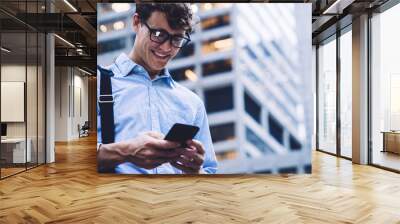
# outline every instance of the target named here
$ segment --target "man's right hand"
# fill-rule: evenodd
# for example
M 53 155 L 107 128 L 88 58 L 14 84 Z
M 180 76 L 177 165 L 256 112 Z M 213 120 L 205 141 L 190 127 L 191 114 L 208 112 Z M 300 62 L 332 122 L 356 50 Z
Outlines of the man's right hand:
M 127 151 L 128 157 L 127 161 L 131 162 L 140 167 L 147 169 L 152 169 L 159 166 L 164 163 L 169 162 L 170 160 L 179 156 L 178 150 L 174 150 L 181 144 L 174 142 L 168 141 L 163 139 L 163 135 L 157 132 L 146 132 L 141 134 L 137 138 L 127 141 Z
M 175 149 L 179 148 L 179 143 L 168 141 L 163 139 L 163 135 L 157 132 L 145 132 L 140 134 L 135 138 L 130 140 L 121 142 L 101 145 L 98 151 L 97 157 L 99 172 L 113 172 L 115 166 L 124 162 L 130 162 L 141 168 L 152 169 L 175 158 L 179 157 L 179 151 Z

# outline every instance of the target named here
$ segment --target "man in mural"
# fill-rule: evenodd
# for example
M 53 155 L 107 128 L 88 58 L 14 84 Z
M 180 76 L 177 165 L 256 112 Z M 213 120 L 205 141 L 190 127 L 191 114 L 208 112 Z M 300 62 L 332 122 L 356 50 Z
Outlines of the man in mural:
M 98 69 L 98 81 L 105 76 L 109 77 L 112 94 L 106 94 L 101 88 L 102 84 L 98 85 L 99 100 L 98 121 L 98 172 L 111 172 L 131 174 L 182 174 L 215 173 L 217 168 L 217 164 L 210 134 L 208 122 L 204 105 L 200 98 L 191 91 L 173 80 L 166 66 L 169 61 L 176 55 L 180 49 L 188 44 L 193 22 L 190 5 L 181 3 L 165 4 L 144 3 L 136 5 L 136 11 L 133 17 L 133 29 L 136 34 L 133 50 L 127 55 L 122 53 L 110 67 Z M 185 147 L 175 142 L 164 140 L 164 136 L 175 123 L 180 123 L 194 125 L 200 128 L 194 139 L 187 141 Z M 113 116 L 114 122 L 110 124 L 104 123 L 101 112 L 113 109 Z M 113 127 L 113 133 L 103 133 L 106 125 Z M 112 141 L 104 141 L 101 136 L 113 135 Z M 102 110 L 106 104 L 112 104 L 111 108 Z

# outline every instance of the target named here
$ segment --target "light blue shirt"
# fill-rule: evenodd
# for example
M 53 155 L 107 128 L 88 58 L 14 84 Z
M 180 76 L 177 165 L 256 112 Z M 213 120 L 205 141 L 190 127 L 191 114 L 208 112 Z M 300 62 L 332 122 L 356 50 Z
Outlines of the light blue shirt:
M 111 80 L 114 104 L 115 142 L 118 142 L 135 138 L 139 133 L 147 131 L 156 131 L 165 135 L 175 123 L 191 124 L 199 127 L 200 129 L 194 139 L 200 141 L 204 147 L 205 153 L 204 162 L 202 168 L 207 173 L 215 173 L 217 169 L 217 163 L 209 129 L 208 121 L 204 105 L 201 99 L 194 93 L 173 80 L 167 69 L 164 69 L 155 79 L 151 80 L 149 75 L 143 67 L 133 62 L 124 52 L 115 61 L 112 65 L 106 68 L 112 71 L 114 75 Z M 146 169 L 138 167 L 132 163 L 127 162 L 119 165 L 115 168 L 116 173 L 133 174 L 181 174 L 182 171 L 174 167 L 169 163 L 165 163 L 153 169 Z M 98 144 L 101 144 L 101 126 L 99 108 L 97 105 L 98 133 Z M 99 93 L 99 86 L 100 74 L 97 70 L 97 93 Z

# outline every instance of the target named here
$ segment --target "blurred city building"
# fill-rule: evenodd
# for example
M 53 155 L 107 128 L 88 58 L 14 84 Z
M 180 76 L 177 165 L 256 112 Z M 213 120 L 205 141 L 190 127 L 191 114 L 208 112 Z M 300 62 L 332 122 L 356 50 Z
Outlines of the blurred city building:
M 303 4 L 242 4 L 220 3 L 196 3 L 191 5 L 198 21 L 189 45 L 182 49 L 176 57 L 168 66 L 174 79 L 200 96 L 205 103 L 215 149 L 219 163 L 219 173 L 311 173 L 311 134 L 313 130 L 312 118 L 314 114 L 313 107 L 311 69 L 311 5 Z M 132 30 L 132 22 L 131 17 L 135 10 L 135 5 L 127 3 L 115 3 L 111 4 L 98 4 L 98 65 L 109 65 L 122 52 L 128 53 L 133 46 L 135 34 Z

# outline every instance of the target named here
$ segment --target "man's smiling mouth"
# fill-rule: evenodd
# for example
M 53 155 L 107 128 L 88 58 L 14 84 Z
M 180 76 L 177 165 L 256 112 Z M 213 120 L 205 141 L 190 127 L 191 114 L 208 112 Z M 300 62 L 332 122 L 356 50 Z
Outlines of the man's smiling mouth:
M 168 54 L 164 54 L 157 52 L 153 50 L 150 51 L 156 56 L 156 57 L 161 59 L 164 60 L 168 58 L 169 58 L 170 55 Z

